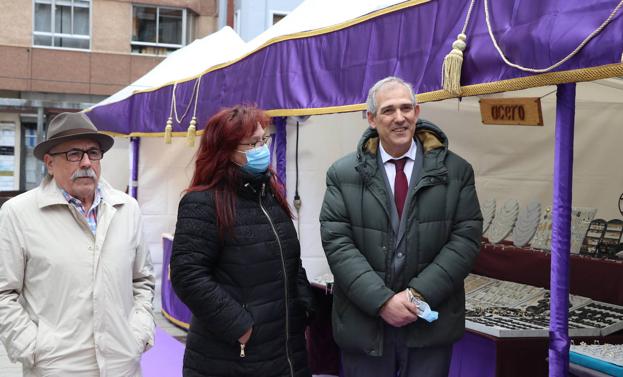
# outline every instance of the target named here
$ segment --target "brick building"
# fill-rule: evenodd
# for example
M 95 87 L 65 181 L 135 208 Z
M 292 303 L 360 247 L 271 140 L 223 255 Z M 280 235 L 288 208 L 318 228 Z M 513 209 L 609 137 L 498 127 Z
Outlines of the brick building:
M 58 112 L 84 109 L 114 93 L 139 78 L 160 62 L 167 54 L 217 30 L 219 23 L 219 0 L 147 0 L 139 2 L 128 0 L 0 0 L 0 191 L 29 189 L 38 184 L 42 168 L 33 157 L 32 150 L 44 134 L 46 122 Z

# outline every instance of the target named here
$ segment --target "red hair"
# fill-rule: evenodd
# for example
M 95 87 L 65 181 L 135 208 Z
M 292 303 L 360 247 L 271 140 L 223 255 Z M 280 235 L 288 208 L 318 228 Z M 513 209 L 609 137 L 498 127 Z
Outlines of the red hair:
M 232 155 L 237 149 L 242 139 L 252 135 L 257 128 L 258 122 L 264 130 L 270 124 L 270 119 L 265 112 L 253 106 L 238 105 L 233 107 L 223 109 L 209 119 L 200 140 L 200 145 L 196 153 L 195 170 L 187 192 L 210 190 L 214 190 L 215 196 L 215 206 L 219 233 L 222 237 L 231 232 L 235 219 L 235 204 L 238 188 L 240 184 L 240 167 L 233 163 L 231 159 Z M 273 170 L 269 168 L 272 174 L 270 181 L 271 188 L 279 204 L 291 218 L 292 214 L 286 201 L 284 188 L 278 181 Z

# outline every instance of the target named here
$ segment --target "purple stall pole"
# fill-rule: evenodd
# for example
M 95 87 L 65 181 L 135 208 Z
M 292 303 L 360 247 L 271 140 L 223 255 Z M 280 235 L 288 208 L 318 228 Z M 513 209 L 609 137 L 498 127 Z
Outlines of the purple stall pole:
M 140 137 L 130 137 L 130 175 L 128 189 L 128 194 L 137 200 L 138 180 L 139 153 L 140 149 Z
M 557 101 L 553 197 L 552 240 L 550 282 L 550 331 L 549 354 L 549 376 L 554 377 L 568 377 L 570 341 L 568 333 L 569 281 L 570 270 L 569 266 L 570 244 L 572 192 L 574 124 L 576 84 L 572 83 L 557 85 Z
M 273 137 L 274 146 L 273 147 L 274 155 L 273 159 L 275 162 L 276 172 L 279 179 L 285 189 L 286 183 L 286 158 L 287 136 L 286 125 L 287 117 L 276 117 L 272 119 L 275 126 L 275 134 Z

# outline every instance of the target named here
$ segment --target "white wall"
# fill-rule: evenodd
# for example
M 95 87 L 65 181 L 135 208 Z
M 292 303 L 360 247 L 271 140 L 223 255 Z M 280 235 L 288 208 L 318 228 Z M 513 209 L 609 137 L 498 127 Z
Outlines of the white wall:
M 128 185 L 130 172 L 129 161 L 129 138 L 116 137 L 113 146 L 109 151 L 105 153 L 104 157 L 101 161 L 101 176 L 115 188 L 125 192 Z
M 355 150 L 358 139 L 367 127 L 367 121 L 362 118 L 361 112 L 347 114 L 314 116 L 299 125 L 299 193 L 302 203 L 299 215 L 295 222 L 299 231 L 303 262 L 309 278 L 313 278 L 329 271 L 320 240 L 319 215 L 325 191 L 325 177 L 327 169 L 338 158 Z M 288 201 L 292 207 L 296 183 L 295 159 L 296 143 L 296 122 L 289 120 L 288 124 L 287 153 L 287 177 Z
M 156 308 L 160 308 L 160 279 L 162 272 L 162 233 L 174 233 L 178 206 L 184 190 L 188 186 L 194 167 L 192 159 L 198 145 L 198 138 L 195 147 L 188 147 L 185 138 L 174 138 L 171 144 L 165 144 L 162 138 L 148 138 L 141 138 L 139 169 L 139 178 L 138 199 L 144 217 L 145 227 L 145 235 L 152 257 L 157 277 L 156 302 Z

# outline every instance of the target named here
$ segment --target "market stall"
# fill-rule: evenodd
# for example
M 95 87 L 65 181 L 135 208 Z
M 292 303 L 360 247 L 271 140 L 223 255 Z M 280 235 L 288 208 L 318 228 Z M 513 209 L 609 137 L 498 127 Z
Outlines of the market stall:
M 554 153 L 548 160 L 554 177 L 552 186 L 550 176 L 540 183 L 553 191 L 552 283 L 552 311 L 557 313 L 551 324 L 550 375 L 562 375 L 566 369 L 569 340 L 566 331 L 569 249 L 569 219 L 574 172 L 573 159 L 576 81 L 590 81 L 623 75 L 621 55 L 623 20 L 618 11 L 623 3 L 614 1 L 551 1 L 523 2 L 422 1 L 390 2 L 356 1 L 339 2 L 341 7 L 347 7 L 349 18 L 335 24 L 313 25 L 313 20 L 326 20 L 328 15 L 342 14 L 331 1 L 307 1 L 300 7 L 233 61 L 213 67 L 204 73 L 156 89 L 136 93 L 124 100 L 95 107 L 87 113 L 100 129 L 119 134 L 141 136 L 149 133 L 160 137 L 180 133 L 193 139 L 191 123 L 173 121 L 172 110 L 192 109 L 198 130 L 217 108 L 243 102 L 254 102 L 276 116 L 288 116 L 350 112 L 362 110 L 367 88 L 377 80 L 388 75 L 398 75 L 414 84 L 420 102 L 425 102 L 558 84 L 556 104 L 550 113 L 549 134 L 538 134 L 535 139 L 548 142 Z M 442 63 L 457 35 L 465 31 L 468 44 L 464 54 L 461 75 L 442 82 Z M 292 145 L 294 127 L 285 127 L 291 131 L 277 143 L 277 148 L 292 162 L 293 148 L 286 148 L 286 141 Z M 280 172 L 292 196 L 297 171 L 285 164 Z M 171 163 L 172 155 L 162 157 L 168 170 L 174 163 L 186 172 L 189 158 Z M 356 135 L 341 135 L 352 143 L 335 151 L 352 150 Z M 311 241 L 318 238 L 301 224 L 300 233 Z M 500 146 L 492 144 L 487 154 L 495 158 Z M 316 140 L 316 146 L 333 145 L 334 141 Z M 170 196 L 179 198 L 180 190 L 169 192 Z M 166 219 L 168 228 L 157 233 L 172 229 L 172 221 Z M 353 128 L 364 128 L 366 123 L 358 122 Z M 139 197 L 141 188 L 146 182 L 139 178 Z M 161 167 L 151 160 L 144 164 Z M 312 141 L 302 138 L 301 146 Z M 300 155 L 301 160 L 317 157 Z M 326 159 L 339 157 L 325 153 Z M 318 199 L 319 191 L 309 196 Z M 173 201 L 165 204 L 174 210 Z M 535 68 L 522 70 L 518 65 Z M 463 87 L 456 88 L 457 78 Z M 446 116 L 432 111 L 433 116 Z

